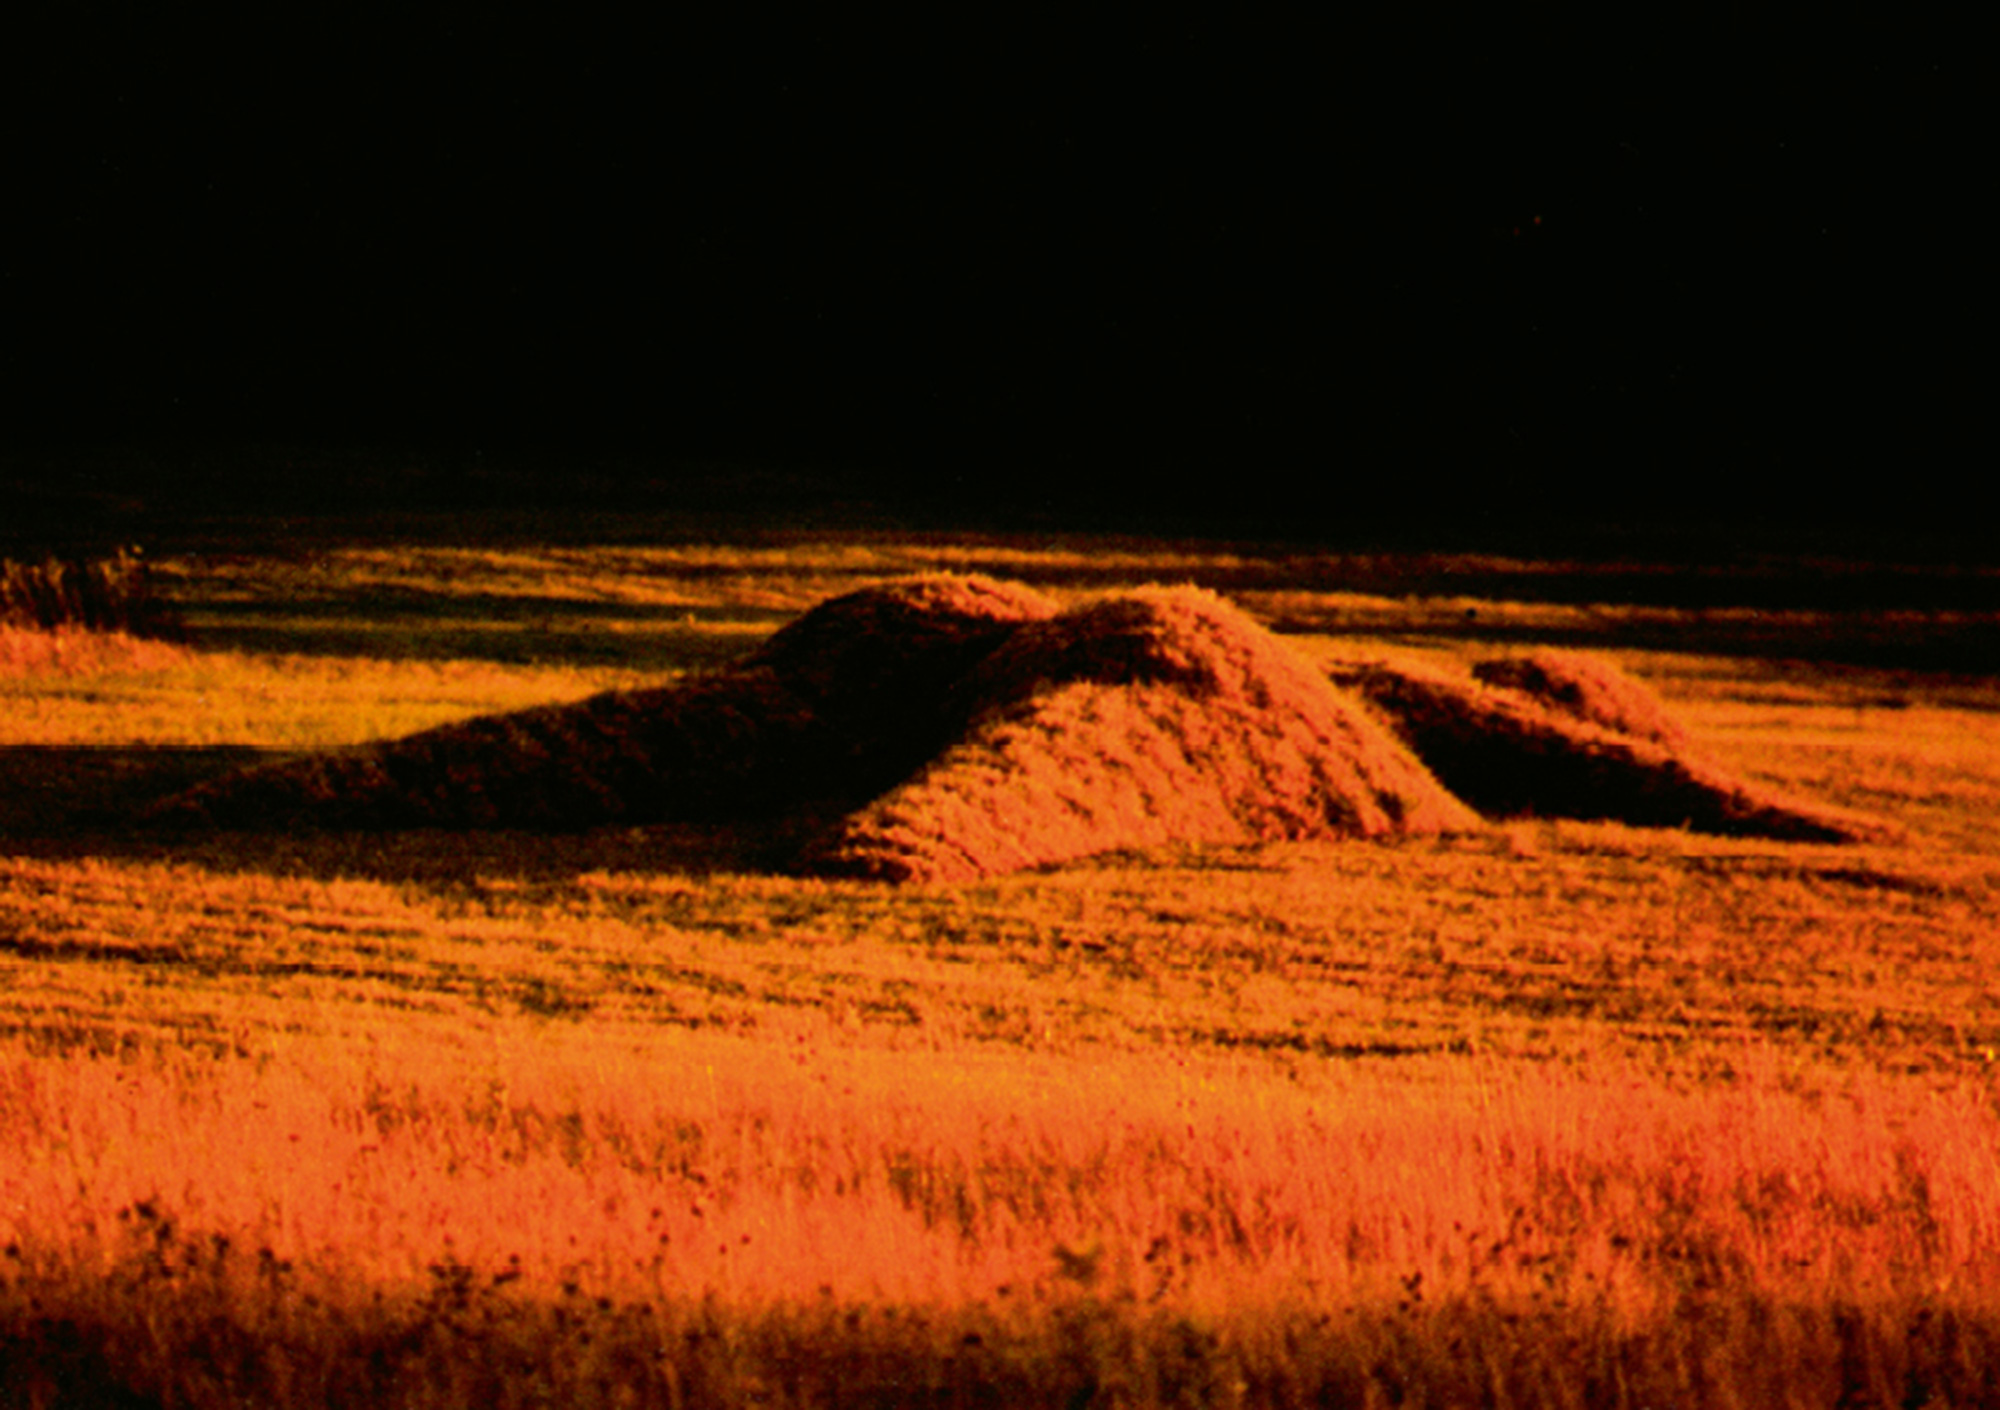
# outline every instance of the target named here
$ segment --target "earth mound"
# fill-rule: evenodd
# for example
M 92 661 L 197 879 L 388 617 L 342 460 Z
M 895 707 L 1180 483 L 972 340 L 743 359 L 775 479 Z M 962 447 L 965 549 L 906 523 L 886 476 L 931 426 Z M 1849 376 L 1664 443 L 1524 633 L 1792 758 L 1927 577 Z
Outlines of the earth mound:
M 1559 816 L 1799 841 L 1846 842 L 1877 836 L 1882 830 L 1867 819 L 1792 798 L 1733 776 L 1688 745 L 1685 732 L 1651 691 L 1607 663 L 1560 652 L 1478 663 L 1466 676 L 1405 662 L 1357 662 L 1334 667 L 1331 679 L 1367 699 L 1452 792 L 1485 814 Z
M 1280 839 L 1430 833 L 1478 828 L 1479 817 L 1446 792 L 1411 753 L 1291 649 L 1220 598 L 1195 588 L 1141 589 L 1019 628 L 952 690 L 946 713 L 965 724 L 956 741 L 909 780 L 844 820 L 802 859 L 810 870 L 902 880 L 965 880 L 1107 851 L 1176 842 L 1241 843 Z
M 1674 750 L 1690 745 L 1685 729 L 1655 693 L 1605 660 L 1574 652 L 1546 650 L 1477 662 L 1470 667 L 1472 676 L 1485 684 L 1525 694 L 1547 708 L 1621 734 L 1650 740 Z
M 1477 664 L 1468 674 L 1364 659 L 1321 670 L 1220 597 L 1192 587 L 1134 589 L 1065 609 L 1031 589 L 974 576 L 934 573 L 848 594 L 817 605 L 743 661 L 675 684 L 462 722 L 385 743 L 272 765 L 213 780 L 155 807 L 150 823 L 245 829 L 500 828 L 554 830 L 655 823 L 778 823 L 789 863 L 809 873 L 952 881 L 1158 844 L 1437 834 L 1481 827 L 1481 814 L 1551 814 L 1830 842 L 1872 835 L 1867 822 L 1748 785 L 1692 751 L 1665 706 L 1642 686 L 1599 660 L 1554 652 Z

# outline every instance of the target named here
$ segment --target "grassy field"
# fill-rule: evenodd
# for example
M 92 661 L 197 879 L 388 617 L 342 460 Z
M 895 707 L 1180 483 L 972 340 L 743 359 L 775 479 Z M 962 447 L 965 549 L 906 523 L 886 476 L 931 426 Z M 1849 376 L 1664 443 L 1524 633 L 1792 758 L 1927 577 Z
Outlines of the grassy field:
M 1984 577 L 1825 562 L 1695 574 L 1638 564 L 1318 555 L 1088 541 L 804 537 L 733 545 L 409 547 L 167 555 L 154 569 L 193 637 L 187 646 L 11 633 L 0 652 L 0 1405 L 2000 1405 L 2000 679 L 1973 669 L 2000 636 Z M 1020 578 L 1061 599 L 1151 580 L 1209 584 L 1325 659 L 1351 634 L 1446 659 L 1531 641 L 1597 648 L 1662 694 L 1702 747 L 1745 776 L 1895 823 L 1893 844 L 1798 845 L 1537 818 L 1445 840 L 1151 851 L 951 887 L 805 881 L 768 873 L 756 829 L 657 827 L 567 834 L 149 835 L 128 823 L 136 806 L 239 763 L 672 676 L 738 655 L 815 600 L 863 583 L 938 566 Z

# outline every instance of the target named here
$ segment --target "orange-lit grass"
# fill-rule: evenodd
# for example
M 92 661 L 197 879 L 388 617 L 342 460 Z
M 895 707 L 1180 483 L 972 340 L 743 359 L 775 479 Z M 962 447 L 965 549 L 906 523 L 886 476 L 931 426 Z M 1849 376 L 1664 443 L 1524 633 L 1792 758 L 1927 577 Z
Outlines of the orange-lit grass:
M 1588 824 L 1515 824 L 1486 837 L 1397 846 L 1324 844 L 1132 859 L 963 887 L 911 888 L 633 872 L 665 845 L 657 832 L 599 838 L 218 839 L 173 861 L 0 858 L 0 1025 L 53 1045 L 215 1040 L 240 1023 L 257 1032 L 296 1024 L 298 1006 L 329 1015 L 381 1006 L 483 1027 L 522 1015 L 769 1032 L 806 1019 L 858 1026 L 877 1042 L 1234 1050 L 1310 1066 L 1352 1054 L 1468 1051 L 1511 1057 L 1654 1056 L 1696 1074 L 1714 1044 L 1777 1043 L 1816 1063 L 1952 1073 L 1983 1069 L 2000 1042 L 1991 984 L 2000 895 L 1989 860 L 1819 846 L 1756 844 Z
M 828 1309 L 910 1308 L 952 1338 L 995 1335 L 1026 1377 L 1063 1365 L 1062 1316 L 1085 1306 L 1116 1330 L 1075 1375 L 1157 1377 L 1152 1331 L 1177 1323 L 1209 1339 L 1207 1357 L 1247 1387 L 1326 1373 L 1297 1342 L 1334 1314 L 1400 1346 L 1395 1375 L 1448 1374 L 1452 1353 L 1428 1331 L 1459 1329 L 1472 1312 L 1571 1319 L 1646 1376 L 1676 1362 L 1754 1384 L 1752 1323 L 1775 1312 L 1825 1340 L 1835 1309 L 1892 1326 L 1922 1308 L 1992 1330 L 2000 1311 L 2000 1124 L 1986 1083 L 1923 1084 L 1855 1074 L 1830 1090 L 1807 1090 L 1755 1049 L 1728 1080 L 1682 1091 L 1615 1063 L 1569 1071 L 1447 1058 L 1401 1068 L 1329 1067 L 1308 1081 L 1161 1054 L 1087 1063 L 997 1051 L 895 1054 L 811 1041 L 544 1026 L 533 1043 L 493 1047 L 382 1025 L 365 1034 L 301 1037 L 258 1059 L 15 1059 L 0 1070 L 0 1223 L 7 1287 L 33 1291 L 41 1313 L 119 1333 L 112 1360 L 134 1386 L 200 1386 L 186 1353 L 215 1316 L 246 1333 L 238 1379 L 337 1371 L 356 1329 L 385 1319 L 437 1337 L 436 1322 L 507 1307 L 564 1306 L 610 1341 L 643 1339 L 702 1310 L 751 1325 L 810 1324 Z M 1473 1379 L 1531 1377 L 1554 1369 L 1518 1349 Z M 739 1376 L 782 1371 L 739 1352 Z M 1733 1317 L 1745 1322 L 1722 1346 L 1703 1344 Z M 1789 1372 L 1811 1386 L 1830 1371 L 1803 1364 Z M 1709 1306 L 1708 1327 L 1676 1321 Z
M 48 1339 L 66 1325 L 116 1363 L 118 1382 L 228 1404 L 203 1378 L 221 1357 L 257 1403 L 620 1403 L 607 1385 L 733 1401 L 792 1379 L 795 1403 L 840 1403 L 865 1381 L 891 1404 L 940 1379 L 1012 1386 L 1016 1403 L 1060 1403 L 1092 1381 L 1158 1403 L 1193 1376 L 1220 1402 L 1294 1403 L 1324 1389 L 1431 1385 L 1442 1403 L 1476 1403 L 1498 1385 L 1523 1404 L 1684 1403 L 1824 1404 L 1847 1390 L 1895 1405 L 1916 1383 L 1977 1385 L 1996 1343 L 1994 1016 L 1984 992 L 1994 893 L 1980 857 L 1733 842 L 1604 826 L 1533 824 L 1447 845 L 1298 847 L 1174 856 L 928 890 L 575 870 L 590 854 L 536 841 L 553 870 L 472 870 L 446 886 L 273 875 L 221 851 L 168 864 L 117 858 L 0 863 L 7 1027 L 17 1034 L 0 1125 L 0 1217 L 17 1219 L 10 1315 L 34 1366 L 65 1365 Z M 309 848 L 283 866 L 327 867 Z
M 73 632 L 25 633 L 0 629 L 0 747 L 23 745 L 171 746 L 242 745 L 276 748 L 318 748 L 390 737 L 477 714 L 576 699 L 601 690 L 657 683 L 662 675 L 616 667 L 504 665 L 479 661 L 423 662 L 202 651 L 111 634 Z
M 185 665 L 193 653 L 178 644 L 112 631 L 100 632 L 74 628 L 39 629 L 0 624 L 0 682 L 28 677 L 64 677 L 91 676 L 114 672 L 154 671 Z
M 1991 688 L 1662 654 L 1627 658 L 1731 768 L 1907 824 L 1905 845 L 1849 849 L 1726 841 L 1600 825 L 1522 822 L 1456 843 L 1149 854 L 959 888 L 886 889 L 680 873 L 675 837 L 210 839 L 167 861 L 111 839 L 102 856 L 0 859 L 0 1403 L 117 1403 L 115 1389 L 180 1404 L 1080 1403 L 1765 1405 L 1993 1403 L 2000 1345 L 1994 1258 L 1994 1093 L 2000 716 L 1934 705 Z M 0 712 L 18 742 L 336 743 L 449 675 L 466 683 L 458 714 L 508 707 L 525 669 L 231 656 L 181 673 L 156 697 L 113 675 L 23 683 Z

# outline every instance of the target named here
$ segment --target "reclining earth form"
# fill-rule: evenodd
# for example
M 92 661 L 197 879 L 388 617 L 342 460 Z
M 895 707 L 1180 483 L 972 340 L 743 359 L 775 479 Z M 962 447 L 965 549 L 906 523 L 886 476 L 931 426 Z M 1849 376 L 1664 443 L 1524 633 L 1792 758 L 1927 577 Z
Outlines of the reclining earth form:
M 1481 828 L 1481 814 L 1542 813 L 1818 840 L 1866 835 L 1866 822 L 1761 792 L 1692 754 L 1662 705 L 1639 684 L 1590 659 L 1553 654 L 1482 663 L 1467 678 L 1370 661 L 1325 672 L 1221 598 L 1193 587 L 1132 589 L 1066 609 L 1028 588 L 979 577 L 935 573 L 831 598 L 781 630 L 746 660 L 670 685 L 462 722 L 393 741 L 250 769 L 209 782 L 155 806 L 151 823 L 261 829 L 544 828 L 827 817 L 791 860 L 797 871 L 901 880 L 960 880 L 1160 843 L 1241 844 L 1283 839 L 1437 834 Z
M 1549 652 L 1477 663 L 1465 678 L 1434 669 L 1378 662 L 1334 667 L 1333 681 L 1359 693 L 1388 718 L 1396 732 L 1455 794 L 1488 816 L 1561 816 L 1798 841 L 1845 842 L 1884 831 L 1864 818 L 1786 797 L 1738 778 L 1692 749 L 1684 731 L 1652 693 L 1603 662 L 1568 653 Z

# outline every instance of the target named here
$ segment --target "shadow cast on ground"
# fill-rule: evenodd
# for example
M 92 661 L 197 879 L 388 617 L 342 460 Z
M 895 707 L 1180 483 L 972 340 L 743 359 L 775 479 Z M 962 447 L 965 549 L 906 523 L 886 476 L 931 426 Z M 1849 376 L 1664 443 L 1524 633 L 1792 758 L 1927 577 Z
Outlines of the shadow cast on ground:
M 802 845 L 799 834 L 824 825 L 814 808 L 803 808 L 782 819 L 720 823 L 658 823 L 642 827 L 601 827 L 566 832 L 427 828 L 391 832 L 261 829 L 198 832 L 155 828 L 142 820 L 149 808 L 205 782 L 299 757 L 294 752 L 237 746 L 0 746 L 0 856 L 64 859 L 100 857 L 190 865 L 213 871 L 307 876 L 323 880 L 355 878 L 449 888 L 493 878 L 552 883 L 597 870 L 698 874 L 774 871 Z

